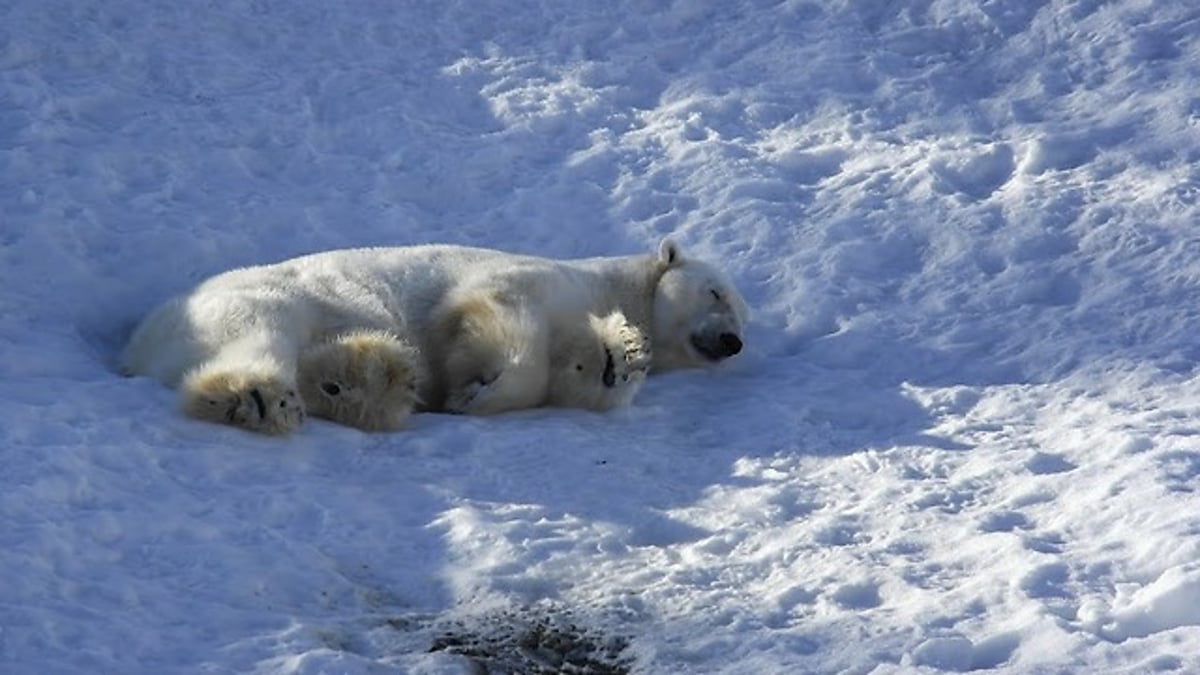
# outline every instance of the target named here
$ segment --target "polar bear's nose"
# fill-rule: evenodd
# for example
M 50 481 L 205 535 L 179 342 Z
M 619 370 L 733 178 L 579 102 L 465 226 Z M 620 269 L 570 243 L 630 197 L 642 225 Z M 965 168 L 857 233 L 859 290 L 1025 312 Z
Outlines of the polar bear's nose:
M 743 344 L 741 340 L 736 334 L 730 333 L 722 333 L 719 337 L 719 341 L 722 353 L 728 356 L 736 355 L 741 351 Z

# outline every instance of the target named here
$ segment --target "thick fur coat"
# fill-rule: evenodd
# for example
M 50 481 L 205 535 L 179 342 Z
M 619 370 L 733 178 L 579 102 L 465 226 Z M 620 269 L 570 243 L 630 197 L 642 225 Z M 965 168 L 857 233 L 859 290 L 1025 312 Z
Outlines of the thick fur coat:
M 740 352 L 747 305 L 723 273 L 708 263 L 683 257 L 677 245 L 667 239 L 654 255 L 558 260 L 449 245 L 337 250 L 221 273 L 152 311 L 134 332 L 122 356 L 126 373 L 153 377 L 180 389 L 182 410 L 194 417 L 267 433 L 289 433 L 311 414 L 367 430 L 401 428 L 412 409 L 482 414 L 547 405 L 607 409 L 629 404 L 649 369 L 662 370 L 713 364 Z

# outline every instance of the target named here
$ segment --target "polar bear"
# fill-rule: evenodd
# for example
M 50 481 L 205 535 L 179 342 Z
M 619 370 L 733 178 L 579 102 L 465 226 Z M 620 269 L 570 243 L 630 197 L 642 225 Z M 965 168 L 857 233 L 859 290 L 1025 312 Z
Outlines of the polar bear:
M 310 346 L 301 352 L 297 370 L 298 390 L 307 414 L 368 431 L 384 431 L 402 428 L 418 400 L 417 390 L 422 377 L 419 359 L 414 348 L 399 337 L 386 331 L 365 330 L 353 332 Z
M 556 260 L 484 249 L 445 245 L 335 250 L 219 274 L 152 311 L 134 332 L 121 358 L 127 374 L 153 377 L 181 390 L 181 409 L 190 416 L 274 435 L 291 432 L 310 414 L 365 429 L 399 429 L 413 410 L 486 414 L 545 405 L 606 409 L 628 404 L 647 372 L 712 365 L 740 352 L 748 312 L 745 301 L 725 275 L 712 264 L 682 256 L 679 246 L 668 238 L 653 255 Z
M 602 411 L 628 406 L 640 388 L 650 368 L 652 355 L 649 338 L 620 312 L 616 311 L 603 318 L 592 315 L 588 317 L 588 327 L 581 332 L 562 336 L 551 353 L 549 379 L 544 404 L 550 406 L 587 409 Z

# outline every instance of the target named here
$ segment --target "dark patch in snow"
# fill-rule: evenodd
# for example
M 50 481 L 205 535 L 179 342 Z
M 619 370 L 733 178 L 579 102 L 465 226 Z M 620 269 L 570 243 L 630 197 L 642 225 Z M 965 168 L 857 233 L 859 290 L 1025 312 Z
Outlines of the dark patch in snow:
M 629 645 L 629 638 L 605 635 L 598 630 L 580 625 L 568 610 L 557 607 L 538 607 L 504 611 L 477 617 L 456 620 L 440 627 L 438 635 L 429 647 L 429 652 L 444 652 L 461 655 L 470 661 L 477 671 L 489 675 L 527 674 L 540 675 L 567 673 L 598 675 L 623 675 L 631 672 L 632 659 L 624 653 Z M 400 630 L 410 629 L 403 621 L 392 626 Z

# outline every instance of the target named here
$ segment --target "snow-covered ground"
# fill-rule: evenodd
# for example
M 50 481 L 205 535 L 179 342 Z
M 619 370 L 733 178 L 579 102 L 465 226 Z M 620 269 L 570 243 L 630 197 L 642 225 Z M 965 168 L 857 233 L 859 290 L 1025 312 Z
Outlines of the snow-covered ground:
M 473 669 L 656 673 L 906 673 L 991 669 L 1019 673 L 1200 672 L 1200 4 L 1146 0 L 928 1 L 616 0 L 602 3 L 513 0 L 135 2 L 131 0 L 16 0 L 0 4 L 0 614 L 0 673 L 463 673 Z M 719 370 L 652 377 L 633 408 L 609 414 L 540 410 L 485 419 L 419 414 L 408 431 L 375 436 L 317 421 L 282 440 L 180 418 L 173 393 L 150 381 L 117 377 L 112 364 L 129 329 L 153 305 L 222 269 L 336 247 L 449 241 L 559 257 L 647 252 L 667 233 L 698 255 L 723 262 L 756 310 L 745 354 Z

